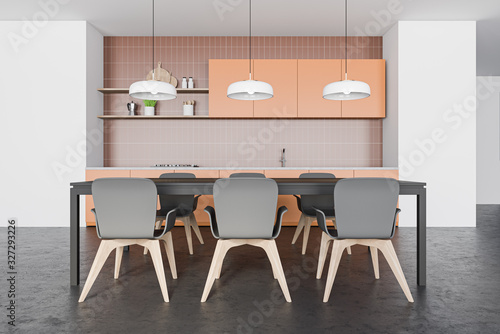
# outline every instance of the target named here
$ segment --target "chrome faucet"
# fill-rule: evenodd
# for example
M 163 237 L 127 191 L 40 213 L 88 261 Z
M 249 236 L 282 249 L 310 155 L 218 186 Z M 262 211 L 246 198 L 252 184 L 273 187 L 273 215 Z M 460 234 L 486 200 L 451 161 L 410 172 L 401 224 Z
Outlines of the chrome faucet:
M 285 167 L 286 163 L 285 154 L 285 148 L 283 148 L 282 152 L 282 156 L 280 160 L 279 160 L 281 163 L 281 167 Z

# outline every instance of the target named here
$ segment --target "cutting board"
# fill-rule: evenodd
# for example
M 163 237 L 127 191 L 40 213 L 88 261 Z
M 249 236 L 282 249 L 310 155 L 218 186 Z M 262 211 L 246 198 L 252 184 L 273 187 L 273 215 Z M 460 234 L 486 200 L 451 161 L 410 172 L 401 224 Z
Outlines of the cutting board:
M 161 62 L 158 62 L 158 65 L 154 72 L 155 76 L 154 80 L 166 82 L 171 84 L 175 87 L 177 87 L 177 79 L 173 76 L 170 74 L 172 73 L 167 70 L 166 70 L 161 67 Z M 146 80 L 153 80 L 153 70 L 148 73 Z

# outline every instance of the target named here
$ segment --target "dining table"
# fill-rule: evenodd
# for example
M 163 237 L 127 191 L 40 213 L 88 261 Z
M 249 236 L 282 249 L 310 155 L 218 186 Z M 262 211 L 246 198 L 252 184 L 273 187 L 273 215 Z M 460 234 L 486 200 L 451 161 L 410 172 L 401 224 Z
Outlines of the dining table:
M 403 181 L 399 180 L 399 194 L 416 196 L 416 249 L 417 285 L 426 286 L 426 182 Z M 70 182 L 70 285 L 79 285 L 80 281 L 80 198 L 85 195 L 92 195 L 92 181 Z M 179 178 L 175 179 L 161 178 L 150 178 L 155 183 L 158 195 L 213 195 L 213 187 L 217 178 Z M 279 195 L 320 195 L 333 194 L 335 185 L 341 178 L 332 179 L 318 178 L 272 178 L 277 182 Z

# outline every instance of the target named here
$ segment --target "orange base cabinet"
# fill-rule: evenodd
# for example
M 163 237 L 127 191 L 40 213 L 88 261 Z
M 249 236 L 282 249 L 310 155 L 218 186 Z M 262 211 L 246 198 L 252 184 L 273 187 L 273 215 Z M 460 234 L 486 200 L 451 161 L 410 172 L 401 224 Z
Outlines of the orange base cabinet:
M 130 170 L 86 170 L 86 181 L 92 181 L 99 178 L 116 177 L 126 177 L 126 178 L 130 177 Z M 84 197 L 86 201 L 85 207 L 86 215 L 86 226 L 95 226 L 95 216 L 90 210 L 94 208 L 93 197 L 88 195 Z

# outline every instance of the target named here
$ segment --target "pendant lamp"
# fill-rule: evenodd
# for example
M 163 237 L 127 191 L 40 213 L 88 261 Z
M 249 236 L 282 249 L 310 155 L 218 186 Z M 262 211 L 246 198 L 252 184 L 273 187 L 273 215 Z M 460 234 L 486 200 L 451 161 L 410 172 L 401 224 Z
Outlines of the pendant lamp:
M 228 86 L 227 93 L 227 97 L 238 100 L 263 100 L 268 99 L 273 97 L 273 89 L 271 85 L 265 82 L 252 79 L 252 73 L 251 62 L 252 58 L 251 47 L 251 0 L 249 0 L 249 80 L 235 82 Z
M 152 0 L 152 5 L 153 13 L 152 11 L 153 41 L 153 51 L 152 55 L 153 65 L 153 73 L 152 80 L 148 80 L 135 82 L 129 87 L 129 95 L 134 98 L 145 100 L 171 100 L 177 98 L 177 92 L 175 87 L 171 84 L 166 82 L 153 80 L 155 79 L 154 44 L 154 0 Z
M 349 80 L 347 78 L 347 33 L 347 0 L 345 0 L 345 78 L 344 80 L 331 83 L 325 86 L 323 90 L 323 98 L 330 100 L 354 100 L 369 97 L 371 93 L 369 85 L 366 83 L 361 81 Z

